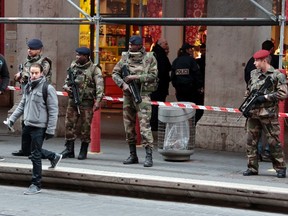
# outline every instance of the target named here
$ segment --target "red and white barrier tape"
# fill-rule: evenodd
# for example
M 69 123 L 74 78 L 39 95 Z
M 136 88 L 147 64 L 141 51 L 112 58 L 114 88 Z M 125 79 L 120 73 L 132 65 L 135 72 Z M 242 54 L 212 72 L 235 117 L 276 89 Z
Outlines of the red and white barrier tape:
M 9 86 L 8 85 L 7 90 L 10 90 L 17 91 L 22 89 L 19 87 Z
M 213 106 L 195 105 L 178 102 L 165 102 L 155 101 L 151 101 L 151 104 L 154 105 L 171 107 L 186 108 L 190 108 L 203 110 L 214 111 L 226 112 L 235 113 L 242 113 L 238 110 L 240 109 L 233 108 L 219 107 Z M 116 97 L 104 96 L 103 99 L 108 101 L 123 102 L 123 98 Z M 22 89 L 19 87 L 8 86 L 7 89 L 10 90 L 17 91 Z M 57 95 L 64 96 L 68 96 L 68 93 L 66 92 L 57 91 Z M 288 117 L 288 113 L 279 113 L 279 117 Z

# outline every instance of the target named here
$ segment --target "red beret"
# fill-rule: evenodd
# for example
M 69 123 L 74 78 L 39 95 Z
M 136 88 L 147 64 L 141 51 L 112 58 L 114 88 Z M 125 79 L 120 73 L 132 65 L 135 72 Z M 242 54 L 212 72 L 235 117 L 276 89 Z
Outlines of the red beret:
M 266 50 L 262 50 L 264 49 L 257 51 L 253 56 L 254 59 L 263 59 L 270 55 L 270 52 Z

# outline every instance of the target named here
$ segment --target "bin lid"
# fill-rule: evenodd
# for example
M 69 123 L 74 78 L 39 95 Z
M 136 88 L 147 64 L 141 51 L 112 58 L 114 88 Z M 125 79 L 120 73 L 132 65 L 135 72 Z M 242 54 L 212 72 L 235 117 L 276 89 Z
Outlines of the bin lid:
M 179 102 L 179 103 L 187 105 L 187 108 L 179 108 L 177 104 L 177 102 L 172 102 L 172 107 L 160 106 L 159 105 L 158 114 L 158 118 L 161 122 L 168 123 L 173 123 L 185 121 L 191 118 L 195 115 L 196 111 L 196 110 L 191 106 L 196 104 L 189 102 Z

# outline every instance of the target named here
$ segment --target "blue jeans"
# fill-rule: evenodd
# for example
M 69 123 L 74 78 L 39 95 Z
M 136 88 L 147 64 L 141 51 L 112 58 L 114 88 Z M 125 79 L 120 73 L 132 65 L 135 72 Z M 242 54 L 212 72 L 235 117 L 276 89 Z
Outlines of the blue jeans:
M 42 170 L 42 163 L 41 159 L 46 159 L 53 160 L 55 157 L 55 153 L 44 149 L 42 149 L 43 141 L 44 141 L 46 128 L 41 128 L 28 126 L 24 126 L 22 133 L 22 139 L 24 139 L 26 143 L 31 143 L 31 159 L 33 167 L 32 172 L 32 181 L 31 183 L 41 188 Z

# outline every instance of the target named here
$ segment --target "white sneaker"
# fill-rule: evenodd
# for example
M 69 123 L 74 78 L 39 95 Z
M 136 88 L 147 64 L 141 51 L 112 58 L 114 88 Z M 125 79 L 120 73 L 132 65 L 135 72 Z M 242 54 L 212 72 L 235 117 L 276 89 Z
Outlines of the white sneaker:
M 0 157 L 0 161 L 4 161 L 5 159 L 2 157 Z
M 41 192 L 41 188 L 40 188 L 37 186 L 33 184 L 31 184 L 28 189 L 24 192 L 24 195 L 32 195 L 37 194 Z

